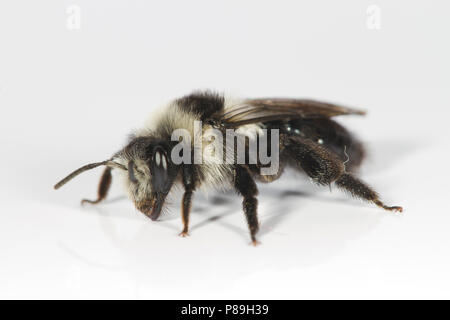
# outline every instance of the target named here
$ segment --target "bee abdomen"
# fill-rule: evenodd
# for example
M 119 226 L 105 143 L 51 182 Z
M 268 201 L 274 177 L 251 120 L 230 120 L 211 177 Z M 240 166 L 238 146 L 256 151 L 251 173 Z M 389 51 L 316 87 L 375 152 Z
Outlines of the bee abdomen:
M 360 165 L 364 156 L 364 150 L 362 145 L 357 138 L 341 125 L 331 119 L 325 118 L 317 118 L 313 119 L 297 119 L 278 123 L 280 130 L 280 132 L 292 137 L 297 137 L 307 139 L 323 146 L 338 156 L 342 161 L 346 161 L 346 167 L 350 170 Z

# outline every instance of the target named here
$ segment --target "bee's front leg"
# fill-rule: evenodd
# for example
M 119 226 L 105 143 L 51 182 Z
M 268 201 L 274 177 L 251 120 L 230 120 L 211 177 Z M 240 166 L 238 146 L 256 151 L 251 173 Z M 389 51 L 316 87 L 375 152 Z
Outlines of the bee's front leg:
M 183 231 L 178 235 L 185 237 L 189 235 L 188 230 L 189 232 L 189 217 L 191 208 L 193 192 L 195 191 L 196 185 L 198 180 L 195 166 L 191 164 L 192 165 L 185 165 L 182 170 L 182 180 L 185 190 L 182 201 L 182 211 Z
M 258 192 L 257 186 L 249 172 L 245 167 L 241 166 L 237 166 L 235 170 L 235 177 L 234 182 L 236 190 L 244 197 L 243 202 L 243 209 L 246 217 L 250 232 L 252 243 L 254 245 L 258 245 L 259 243 L 256 239 L 256 234 L 259 229 L 259 225 L 257 215 L 257 206 L 258 202 L 256 196 Z
M 98 187 L 98 192 L 97 199 L 95 200 L 82 199 L 81 204 L 89 203 L 92 204 L 96 204 L 100 202 L 105 199 L 108 193 L 112 180 L 111 170 L 113 170 L 109 167 L 107 167 L 103 172 Z

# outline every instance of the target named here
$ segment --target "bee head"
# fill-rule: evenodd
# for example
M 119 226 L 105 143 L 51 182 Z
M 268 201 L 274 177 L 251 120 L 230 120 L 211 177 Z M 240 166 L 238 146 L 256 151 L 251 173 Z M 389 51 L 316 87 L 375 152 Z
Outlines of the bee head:
M 127 175 L 125 179 L 129 195 L 135 204 L 137 209 L 154 220 L 158 218 L 161 212 L 165 199 L 171 188 L 178 172 L 177 167 L 170 160 L 170 149 L 168 145 L 161 140 L 157 140 L 150 137 L 137 137 L 132 140 L 117 156 L 122 164 L 127 167 Z
M 156 139 L 150 136 L 133 138 L 127 146 L 117 153 L 110 159 L 100 162 L 88 164 L 76 170 L 57 183 L 53 188 L 58 189 L 77 176 L 82 173 L 100 166 L 119 169 L 118 171 L 123 174 L 129 196 L 134 203 L 137 209 L 155 221 L 159 217 L 166 198 L 178 174 L 179 166 L 173 164 L 170 160 L 170 148 L 169 144 L 160 139 Z

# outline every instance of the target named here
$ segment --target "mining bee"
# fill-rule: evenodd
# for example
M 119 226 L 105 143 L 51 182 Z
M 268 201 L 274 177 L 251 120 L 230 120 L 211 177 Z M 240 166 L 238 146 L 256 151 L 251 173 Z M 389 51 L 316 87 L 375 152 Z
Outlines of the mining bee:
M 385 205 L 374 190 L 354 175 L 354 171 L 361 163 L 364 157 L 364 150 L 361 142 L 342 126 L 330 118 L 342 115 L 364 115 L 365 112 L 324 102 L 302 99 L 231 99 L 212 92 L 196 92 L 171 102 L 158 114 L 153 115 L 144 128 L 135 132 L 124 147 L 107 160 L 86 165 L 75 171 L 54 186 L 56 190 L 82 172 L 101 166 L 105 166 L 98 188 L 97 200 L 82 200 L 82 203 L 97 204 L 106 198 L 112 179 L 111 170 L 116 170 L 123 176 L 128 194 L 138 210 L 153 220 L 157 220 L 161 213 L 168 195 L 175 185 L 181 185 L 184 189 L 181 214 L 183 223 L 182 236 L 187 236 L 189 231 L 189 220 L 192 200 L 195 190 L 204 188 L 233 189 L 243 198 L 243 210 L 248 224 L 252 244 L 258 244 L 256 237 L 259 227 L 257 215 L 257 182 L 270 182 L 280 177 L 286 167 L 292 167 L 305 173 L 316 184 L 326 186 L 333 184 L 354 196 L 368 201 L 386 210 L 402 212 L 402 207 Z M 223 137 L 230 137 L 242 144 L 225 143 Z M 261 154 L 270 155 L 269 161 L 263 161 Z

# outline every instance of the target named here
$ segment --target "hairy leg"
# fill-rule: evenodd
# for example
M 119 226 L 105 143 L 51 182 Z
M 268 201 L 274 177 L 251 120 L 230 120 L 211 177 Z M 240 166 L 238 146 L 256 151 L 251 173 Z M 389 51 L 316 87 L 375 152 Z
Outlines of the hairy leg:
M 334 181 L 338 187 L 350 192 L 354 196 L 369 201 L 386 210 L 402 212 L 402 207 L 396 206 L 388 206 L 381 202 L 377 193 L 366 184 L 351 174 L 346 172 L 344 163 L 335 155 L 324 147 L 320 146 L 309 140 L 301 138 L 294 138 L 287 141 L 286 148 L 293 159 L 305 172 L 309 176 L 316 182 L 322 185 L 329 185 Z
M 249 172 L 245 167 L 241 166 L 237 166 L 235 170 L 235 176 L 234 183 L 236 191 L 243 196 L 243 208 L 246 218 L 249 229 L 252 242 L 253 246 L 260 243 L 256 240 L 256 234 L 259 229 L 259 225 L 257 215 L 257 206 L 258 202 L 256 196 L 258 193 L 257 186 Z
M 350 192 L 354 196 L 369 201 L 386 210 L 398 212 L 402 212 L 403 208 L 399 206 L 393 206 L 391 207 L 386 205 L 379 200 L 378 194 L 363 182 L 349 173 L 344 173 L 335 182 L 337 186 Z
M 111 184 L 112 178 L 111 172 L 112 168 L 108 167 L 103 171 L 98 187 L 98 193 L 97 198 L 96 200 L 92 200 L 84 199 L 80 202 L 83 204 L 88 203 L 92 204 L 96 204 L 100 202 L 105 199 L 108 193 Z
M 192 201 L 193 192 L 195 191 L 196 184 L 198 179 L 197 178 L 196 170 L 194 165 L 187 165 L 183 167 L 182 175 L 182 179 L 185 190 L 182 201 L 182 212 L 183 230 L 179 235 L 183 237 L 188 236 L 189 226 L 189 219 Z
M 329 185 L 339 177 L 345 170 L 345 166 L 338 156 L 328 150 L 324 147 L 308 139 L 297 137 L 289 137 L 284 144 L 287 152 L 296 165 L 300 167 L 313 181 L 321 185 Z

